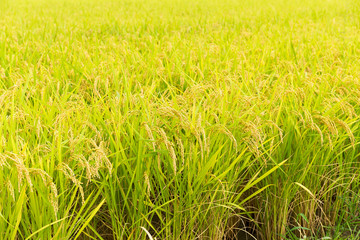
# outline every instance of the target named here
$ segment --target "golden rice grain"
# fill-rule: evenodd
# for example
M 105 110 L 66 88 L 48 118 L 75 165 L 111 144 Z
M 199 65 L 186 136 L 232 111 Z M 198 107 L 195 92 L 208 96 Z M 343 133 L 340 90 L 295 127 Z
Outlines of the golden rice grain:
M 182 161 L 182 162 L 183 167 L 185 163 L 185 155 L 184 146 L 181 139 L 182 138 L 176 137 L 177 145 L 180 151 L 180 153 Z
M 149 177 L 147 173 L 148 172 L 144 172 L 144 177 L 145 183 L 147 187 L 147 193 L 149 197 L 150 195 L 151 187 Z
M 59 210 L 58 205 L 58 194 L 56 185 L 52 182 L 50 184 L 51 194 L 49 195 L 49 199 L 54 211 L 56 218 L 57 216 L 57 214 Z
M 355 146 L 355 137 L 352 131 L 347 123 L 340 119 L 336 118 L 335 121 L 337 123 L 343 128 L 344 128 L 348 135 L 351 142 L 353 149 Z
M 84 193 L 82 185 L 81 187 L 82 184 L 76 177 L 73 171 L 67 164 L 63 162 L 58 167 L 61 172 L 76 185 L 79 189 L 81 196 L 82 201 L 83 205 L 85 201 L 84 197 Z
M 172 160 L 172 164 L 175 175 L 177 171 L 177 166 L 176 161 L 177 163 L 177 158 L 173 147 L 171 142 L 169 141 L 165 132 L 162 128 L 157 128 L 157 132 L 159 133 L 162 138 L 162 141 L 165 145 Z
M 12 185 L 10 180 L 7 180 L 6 183 L 6 185 L 10 194 L 10 195 L 12 198 L 15 203 L 15 195 L 13 185 Z

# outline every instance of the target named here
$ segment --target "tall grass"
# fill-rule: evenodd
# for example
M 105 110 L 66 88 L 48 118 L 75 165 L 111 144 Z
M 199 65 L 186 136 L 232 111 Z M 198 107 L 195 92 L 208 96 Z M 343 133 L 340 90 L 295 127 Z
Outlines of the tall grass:
M 223 0 L 167 1 L 143 0 L 128 1 L 2 0 L 0 4 L 0 166 L 0 239 L 236 239 L 243 231 L 257 239 L 285 239 L 333 237 L 338 239 L 356 235 L 359 219 L 359 131 L 358 126 L 360 109 L 359 52 L 359 4 L 355 1 L 266 0 L 246 1 Z

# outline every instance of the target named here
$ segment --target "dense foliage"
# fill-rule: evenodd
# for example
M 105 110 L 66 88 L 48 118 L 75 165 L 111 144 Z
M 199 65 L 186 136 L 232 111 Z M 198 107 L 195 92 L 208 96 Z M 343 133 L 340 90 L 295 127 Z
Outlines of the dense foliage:
M 359 181 L 360 47 L 360 4 L 350 0 L 275 0 L 184 0 L 135 0 L 131 1 L 99 0 L 0 0 L 0 184 L 0 239 L 228 239 L 239 237 L 244 230 L 258 239 L 286 239 L 331 237 L 340 239 L 355 238 L 359 228 Z

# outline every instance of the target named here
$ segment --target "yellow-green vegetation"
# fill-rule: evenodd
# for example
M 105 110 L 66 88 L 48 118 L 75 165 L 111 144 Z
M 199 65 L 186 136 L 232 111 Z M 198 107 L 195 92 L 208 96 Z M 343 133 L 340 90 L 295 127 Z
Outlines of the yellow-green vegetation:
M 124 0 L 0 0 L 0 239 L 235 239 L 245 230 L 258 239 L 330 239 L 356 239 L 360 221 L 359 212 L 360 131 L 359 127 L 360 101 L 360 6 L 357 0 Z

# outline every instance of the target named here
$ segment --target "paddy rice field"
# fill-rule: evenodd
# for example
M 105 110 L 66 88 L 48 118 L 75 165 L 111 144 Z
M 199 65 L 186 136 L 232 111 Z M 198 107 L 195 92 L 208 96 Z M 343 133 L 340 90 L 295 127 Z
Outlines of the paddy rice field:
M 354 0 L 60 0 L 0 0 L 0 239 L 24 239 L 187 239 L 257 239 L 261 240 L 300 239 L 360 239 L 360 127 L 360 2 Z

